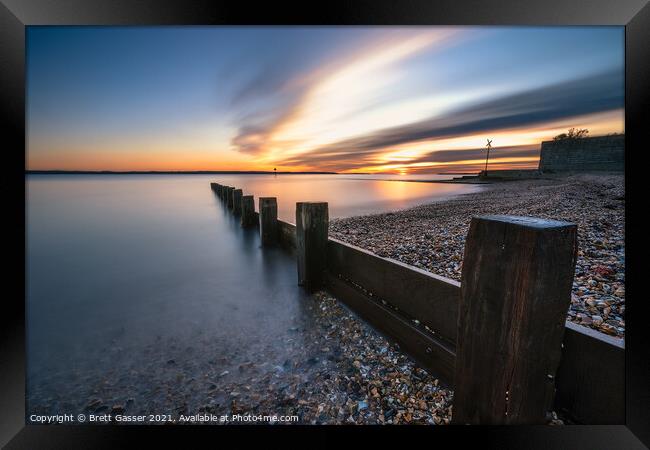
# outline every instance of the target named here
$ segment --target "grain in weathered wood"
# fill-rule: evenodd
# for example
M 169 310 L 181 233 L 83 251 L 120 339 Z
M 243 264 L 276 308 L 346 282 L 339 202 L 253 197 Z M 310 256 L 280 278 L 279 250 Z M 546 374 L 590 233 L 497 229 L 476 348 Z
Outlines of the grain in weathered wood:
M 397 342 L 403 350 L 417 361 L 433 375 L 439 377 L 442 382 L 448 385 L 453 384 L 455 355 L 452 349 L 443 341 L 437 339 L 424 332 L 390 309 L 372 300 L 357 288 L 330 273 L 327 280 L 327 290 L 333 295 L 342 301 L 366 320 L 375 328 Z
M 234 190 L 233 191 L 233 214 L 237 216 L 239 216 L 241 213 L 242 206 L 241 201 L 242 201 L 243 193 L 242 189 L 236 189 Z
M 297 235 L 298 231 L 297 230 L 303 228 L 302 223 L 302 213 L 304 202 L 296 202 L 296 248 L 297 266 L 298 284 L 303 286 L 305 277 L 304 270 L 305 265 L 304 256 L 304 242 L 302 239 L 298 239 Z
M 625 424 L 625 348 L 623 340 L 605 335 L 594 330 L 567 321 L 563 344 L 562 358 L 557 373 L 555 406 L 556 410 L 577 423 L 597 425 L 616 424 Z
M 546 415 L 552 408 L 556 372 L 559 364 L 577 252 L 576 226 L 570 223 L 512 216 L 484 216 L 472 218 L 466 241 L 461 279 L 461 293 L 458 321 L 453 422 L 461 424 L 545 424 Z
M 296 227 L 294 224 L 280 220 L 278 218 L 278 239 L 281 246 L 286 249 L 290 251 L 296 251 Z
M 259 200 L 260 226 L 260 236 L 262 245 L 273 245 L 277 243 L 278 239 L 277 201 L 277 197 L 261 197 Z
M 299 255 L 298 264 L 299 281 L 302 273 L 302 285 L 309 293 L 319 289 L 324 285 L 327 266 L 326 261 L 329 219 L 327 202 L 305 202 L 300 204 L 300 214 L 298 204 L 296 211 L 300 218 L 296 228 L 297 247 Z
M 452 344 L 456 342 L 458 305 L 460 293 L 460 283 L 402 263 L 388 258 L 383 258 L 361 248 L 330 238 L 328 244 L 327 260 L 328 270 L 335 274 L 339 274 L 359 285 L 374 296 L 378 297 L 404 313 L 408 317 L 415 319 L 427 326 L 441 338 Z
M 233 209 L 234 205 L 234 192 L 235 188 L 230 186 L 227 188 L 226 199 L 227 206 L 229 209 Z
M 242 227 L 249 227 L 257 225 L 257 216 L 253 213 L 255 213 L 254 206 L 254 195 L 246 195 L 242 196 L 241 203 L 241 220 L 240 222 Z

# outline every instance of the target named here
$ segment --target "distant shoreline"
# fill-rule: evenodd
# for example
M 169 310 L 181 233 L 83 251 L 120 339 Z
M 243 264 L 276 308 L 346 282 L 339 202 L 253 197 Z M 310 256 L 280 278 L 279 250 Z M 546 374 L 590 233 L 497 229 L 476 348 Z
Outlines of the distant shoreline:
M 153 175 L 166 174 L 178 175 L 183 174 L 194 175 L 217 174 L 236 174 L 240 175 L 249 174 L 254 174 L 261 175 L 266 174 L 271 175 L 275 174 L 292 175 L 317 174 L 339 174 L 335 172 L 287 172 L 279 171 L 275 172 L 271 171 L 78 171 L 56 170 L 27 170 L 25 174 L 58 175 L 56 174 L 85 175 L 131 175 L 136 174 L 138 175 L 149 174 Z
M 213 175 L 211 174 L 220 175 L 228 174 L 243 175 L 273 175 L 277 174 L 286 175 L 396 175 L 398 174 L 375 173 L 360 172 L 354 173 L 344 173 L 321 171 L 296 171 L 294 172 L 280 171 L 275 172 L 271 171 L 97 171 L 75 170 L 25 170 L 26 175 Z M 433 173 L 429 175 L 473 175 L 473 173 Z

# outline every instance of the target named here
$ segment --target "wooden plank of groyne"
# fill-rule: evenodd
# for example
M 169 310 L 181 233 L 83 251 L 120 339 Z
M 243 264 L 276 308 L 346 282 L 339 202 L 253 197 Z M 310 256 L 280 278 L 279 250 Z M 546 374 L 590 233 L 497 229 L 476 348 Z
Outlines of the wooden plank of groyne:
M 296 227 L 296 237 L 298 253 L 298 273 L 302 275 L 299 279 L 299 283 L 310 293 L 323 287 L 327 268 L 326 259 L 329 219 L 327 202 L 305 202 L 297 205 L 296 212 L 301 217 Z
M 377 329 L 396 341 L 400 345 L 401 349 L 410 355 L 432 374 L 440 378 L 443 383 L 449 385 L 453 384 L 455 356 L 453 350 L 444 341 L 438 340 L 434 337 L 421 330 L 392 310 L 371 299 L 360 290 L 330 272 L 327 279 L 327 288 L 330 293 L 342 301 Z
M 304 203 L 302 202 L 297 202 L 296 205 L 296 246 L 297 268 L 298 284 L 303 286 L 304 280 L 304 269 L 305 265 L 304 260 L 304 240 L 298 239 L 297 235 L 298 233 L 298 229 L 303 229 L 302 220 L 302 211 Z
M 407 316 L 420 322 L 430 328 L 432 332 L 452 344 L 456 342 L 458 306 L 460 291 L 460 283 L 402 263 L 388 258 L 383 258 L 361 248 L 330 238 L 328 244 L 327 264 L 330 272 L 341 275 L 359 285 L 371 294 L 387 302 Z
M 232 208 L 233 210 L 233 214 L 239 216 L 241 213 L 242 207 L 241 203 L 243 195 L 243 193 L 242 189 L 234 189 L 233 192 L 233 204 Z
M 285 248 L 289 250 L 296 250 L 296 225 L 291 223 L 280 220 L 277 221 L 278 227 L 278 237 L 280 245 Z
M 556 410 L 578 423 L 593 424 L 621 424 L 625 422 L 624 361 L 624 346 L 623 341 L 566 321 L 561 362 L 556 375 Z M 404 305 L 412 301 L 411 308 L 417 307 L 419 289 L 414 290 L 412 297 L 407 289 L 395 301 L 395 297 L 382 298 L 378 293 L 383 284 L 378 281 L 383 275 L 368 279 L 368 267 L 376 265 L 375 258 L 386 262 L 385 270 L 389 273 L 394 271 L 405 279 L 410 279 L 409 271 L 420 270 L 387 258 L 382 258 L 367 251 L 329 237 L 327 266 L 335 277 L 340 275 L 366 291 L 366 301 L 377 301 L 377 297 L 390 303 L 402 303 L 403 307 L 394 314 L 399 317 L 401 312 L 410 312 L 410 316 L 433 329 L 439 326 L 427 319 L 424 312 L 411 309 Z M 437 279 L 429 287 L 444 310 L 445 304 L 453 310 L 452 317 L 457 318 L 458 297 L 460 293 L 460 283 L 449 280 L 458 290 L 447 297 L 438 292 Z M 347 305 L 354 300 L 347 297 L 351 295 L 360 302 L 359 289 L 334 289 L 328 286 L 328 290 Z M 433 357 L 426 359 L 426 364 L 416 357 L 427 369 L 436 373 L 444 372 L 444 366 L 451 364 L 443 359 L 439 362 Z M 449 349 L 455 350 L 456 330 L 454 330 Z M 365 309 L 357 304 L 356 309 L 365 320 Z M 289 234 L 295 226 L 285 222 Z M 445 315 L 435 315 L 440 321 L 445 321 Z
M 603 424 L 625 424 L 625 348 L 623 340 L 605 335 L 596 331 L 567 321 L 563 345 L 563 354 L 556 378 L 557 389 L 555 403 L 557 411 L 562 413 L 578 423 L 598 425 Z
M 556 372 L 560 362 L 565 325 L 577 255 L 577 226 L 571 223 L 523 217 L 503 216 L 472 217 L 466 241 L 461 279 L 461 292 L 458 322 L 453 422 L 459 424 L 543 424 L 552 408 Z
M 233 198 L 235 188 L 233 187 L 228 187 L 227 189 L 226 196 L 226 200 L 227 206 L 229 209 L 233 209 L 234 205 L 234 196 Z
M 271 245 L 277 243 L 278 237 L 277 203 L 277 197 L 261 197 L 259 200 L 260 224 L 260 236 L 262 245 Z
M 258 221 L 258 217 L 253 213 L 255 213 L 254 206 L 254 195 L 247 195 L 242 197 L 241 202 L 241 218 L 240 222 L 242 227 L 249 227 L 257 225 Z

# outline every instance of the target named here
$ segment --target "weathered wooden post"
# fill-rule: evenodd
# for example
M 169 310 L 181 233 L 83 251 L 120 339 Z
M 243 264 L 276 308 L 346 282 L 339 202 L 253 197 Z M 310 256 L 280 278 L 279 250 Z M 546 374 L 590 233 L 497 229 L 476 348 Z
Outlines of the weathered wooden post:
M 261 245 L 272 245 L 277 243 L 278 237 L 277 208 L 277 199 L 274 197 L 261 197 L 259 200 L 259 216 Z
M 218 184 L 217 187 L 216 192 L 218 197 L 221 198 L 222 198 L 222 193 L 223 185 Z
M 305 264 L 304 257 L 304 240 L 296 238 L 296 243 L 297 271 L 299 285 L 304 285 L 305 276 L 304 271 Z M 296 233 L 298 233 L 298 229 L 303 229 L 302 220 L 302 213 L 304 202 L 296 202 L 296 216 L 295 220 L 296 228 Z
M 577 251 L 577 227 L 571 223 L 525 217 L 503 216 L 484 216 L 472 218 L 465 246 L 462 271 L 454 384 L 453 423 L 461 424 L 543 424 L 553 404 L 555 375 L 560 361 L 566 315 L 569 305 Z
M 228 187 L 227 190 L 226 200 L 227 206 L 228 208 L 233 209 L 234 205 L 234 196 L 233 198 L 235 188 L 233 187 Z
M 326 268 L 326 255 L 328 236 L 328 202 L 304 202 L 296 204 L 296 235 L 298 262 L 299 283 L 306 288 L 309 293 L 324 287 Z
M 216 192 L 217 188 L 217 183 L 211 182 L 210 185 L 212 191 L 215 192 Z
M 254 205 L 254 195 L 246 195 L 242 196 L 241 205 L 241 227 L 247 227 L 254 226 L 257 222 L 255 214 Z
M 234 189 L 233 192 L 233 213 L 236 215 L 240 215 L 241 213 L 242 206 L 241 201 L 242 201 L 243 193 L 242 189 Z

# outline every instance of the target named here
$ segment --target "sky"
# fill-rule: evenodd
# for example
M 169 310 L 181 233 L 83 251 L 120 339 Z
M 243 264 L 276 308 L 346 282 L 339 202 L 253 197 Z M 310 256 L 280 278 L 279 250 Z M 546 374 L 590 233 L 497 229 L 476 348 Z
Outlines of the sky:
M 536 168 L 541 142 L 572 128 L 588 128 L 590 136 L 624 132 L 624 27 L 249 27 L 28 27 L 27 31 L 27 170 L 255 170 L 396 173 L 400 174 L 474 172 L 484 168 L 486 140 L 491 138 L 490 169 Z

